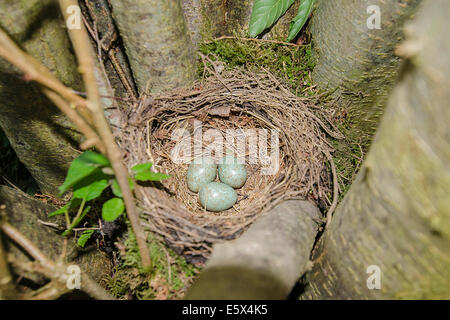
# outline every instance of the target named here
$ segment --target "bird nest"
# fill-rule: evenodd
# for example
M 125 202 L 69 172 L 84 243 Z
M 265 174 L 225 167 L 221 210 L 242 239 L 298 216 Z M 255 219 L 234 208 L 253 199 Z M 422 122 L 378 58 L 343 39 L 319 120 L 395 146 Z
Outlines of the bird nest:
M 252 72 L 243 70 L 223 71 L 207 70 L 208 76 L 191 87 L 146 96 L 130 112 L 123 115 L 126 122 L 117 134 L 118 141 L 125 154 L 126 164 L 130 167 L 138 163 L 152 162 L 154 171 L 169 174 L 170 178 L 162 181 L 138 186 L 135 191 L 140 203 L 142 223 L 144 227 L 163 236 L 169 246 L 192 261 L 205 258 L 210 254 L 212 244 L 236 238 L 261 215 L 286 199 L 303 198 L 324 199 L 330 203 L 331 175 L 326 165 L 333 150 L 326 139 L 328 135 L 338 138 L 340 134 L 335 130 L 323 109 L 317 105 L 317 98 L 299 98 L 269 72 Z M 234 152 L 239 159 L 245 160 L 248 178 L 244 186 L 237 190 L 238 202 L 231 208 L 221 212 L 209 212 L 198 204 L 198 195 L 187 188 L 186 175 L 189 163 L 196 157 L 208 155 L 217 160 L 226 152 Z

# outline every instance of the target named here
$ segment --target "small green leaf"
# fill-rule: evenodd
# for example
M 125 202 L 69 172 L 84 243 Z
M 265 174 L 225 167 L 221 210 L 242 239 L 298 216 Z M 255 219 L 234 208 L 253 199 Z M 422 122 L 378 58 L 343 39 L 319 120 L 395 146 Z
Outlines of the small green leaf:
M 161 173 L 157 173 L 149 171 L 149 172 L 140 174 L 135 176 L 135 179 L 141 181 L 160 181 L 166 179 L 167 179 L 171 176 Z
M 170 177 L 171 176 L 161 173 L 157 173 L 150 171 L 151 166 L 152 168 L 152 163 L 142 163 L 144 164 L 139 164 L 134 166 L 130 169 L 135 173 L 134 179 L 141 181 L 158 181 L 166 179 Z
M 87 229 L 89 230 L 84 230 L 77 241 L 78 246 L 83 247 L 85 246 L 86 242 L 90 239 L 94 232 L 94 230 L 92 229 Z
M 108 159 L 103 155 L 95 152 L 89 151 L 85 151 L 82 155 L 85 162 L 93 164 L 95 164 L 102 167 L 111 165 Z
M 297 15 L 294 18 L 291 23 L 290 26 L 289 34 L 287 40 L 288 42 L 294 39 L 300 31 L 306 22 L 310 15 L 314 5 L 315 0 L 301 0 L 301 3 L 299 7 Z
M 135 174 L 141 173 L 142 172 L 146 172 L 150 170 L 152 166 L 152 163 L 150 162 L 146 163 L 143 163 L 134 165 L 131 169 Z
M 70 166 L 65 180 L 63 184 L 59 188 L 60 194 L 62 194 L 71 188 L 75 184 L 91 174 L 100 167 L 110 165 L 108 159 L 102 155 L 91 151 L 86 151 L 78 157 L 72 161 Z
M 55 211 L 48 214 L 48 217 L 52 217 L 57 215 L 64 214 L 67 212 L 71 211 L 72 209 L 80 207 L 81 201 L 80 199 L 71 199 L 66 205 Z
M 102 194 L 103 190 L 107 188 L 108 186 L 108 181 L 105 179 L 101 179 L 103 180 L 96 181 L 86 186 L 76 189 L 73 193 L 73 198 L 84 199 L 85 201 L 89 201 L 94 199 L 98 197 Z
M 102 216 L 103 220 L 108 221 L 113 221 L 117 219 L 124 211 L 125 208 L 123 200 L 119 198 L 112 198 L 104 203 L 103 205 L 102 212 Z
M 70 203 L 68 203 L 59 209 L 48 214 L 48 217 L 51 217 L 56 216 L 62 214 L 66 214 L 64 213 L 68 212 Z
M 261 33 L 266 29 L 275 23 L 287 10 L 294 2 L 296 0 L 254 0 L 250 21 L 249 28 L 249 34 L 251 37 L 255 37 Z
M 117 179 L 113 179 L 111 187 L 112 189 L 113 194 L 118 197 L 123 198 L 123 195 L 120 189 Z M 134 189 L 134 184 L 131 178 L 128 179 L 129 183 L 129 186 L 131 191 L 135 190 Z

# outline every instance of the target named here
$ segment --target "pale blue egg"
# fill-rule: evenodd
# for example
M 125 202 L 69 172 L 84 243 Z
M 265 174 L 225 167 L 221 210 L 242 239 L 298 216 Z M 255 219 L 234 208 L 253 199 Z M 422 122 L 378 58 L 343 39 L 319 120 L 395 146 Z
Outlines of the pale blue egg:
M 201 187 L 199 194 L 199 201 L 202 206 L 208 210 L 216 212 L 226 210 L 230 208 L 236 203 L 237 199 L 237 194 L 235 190 L 229 186 L 225 184 L 217 182 L 211 182 Z
M 224 183 L 234 188 L 241 188 L 245 184 L 247 177 L 247 171 L 244 164 L 239 162 L 237 158 L 231 155 L 228 155 L 221 159 L 218 167 L 219 179 Z
M 198 192 L 202 186 L 215 180 L 217 173 L 217 166 L 213 159 L 206 157 L 204 158 L 200 158 L 193 161 L 189 166 L 186 179 L 187 179 L 187 184 L 189 189 L 194 192 Z

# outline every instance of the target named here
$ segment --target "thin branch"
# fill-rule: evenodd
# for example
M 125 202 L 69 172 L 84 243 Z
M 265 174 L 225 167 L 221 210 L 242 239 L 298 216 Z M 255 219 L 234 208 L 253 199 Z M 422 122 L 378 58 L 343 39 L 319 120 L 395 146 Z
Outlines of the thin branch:
M 105 147 L 102 142 L 99 138 L 97 134 L 87 122 L 72 108 L 70 106 L 61 96 L 50 90 L 45 88 L 42 89 L 44 93 L 61 111 L 67 115 L 69 119 L 73 122 L 78 129 L 82 133 L 86 136 L 86 140 L 83 144 L 81 148 L 86 149 L 95 145 L 100 152 L 105 153 Z
M 44 275 L 59 284 L 56 288 L 60 286 L 65 288 L 68 277 L 67 272 L 66 274 L 67 267 L 64 263 L 56 264 L 47 258 L 34 244 L 15 228 L 10 224 L 6 222 L 1 222 L 1 229 L 8 237 L 19 245 L 32 257 L 37 261 L 36 270 Z M 86 274 L 81 277 L 81 289 L 95 299 L 107 300 L 115 299 L 110 295 L 99 285 Z M 64 293 L 65 290 L 61 289 L 59 290 Z M 53 291 L 51 295 L 55 294 Z
M 18 47 L 10 37 L 0 28 L 0 56 L 1 56 L 24 72 L 26 80 L 33 80 L 56 92 L 67 100 L 73 102 L 75 106 L 80 107 L 79 110 L 82 115 L 91 123 L 91 118 L 89 113 L 86 109 L 87 105 L 85 99 L 77 95 L 69 88 L 68 88 L 63 84 L 44 66 L 31 56 Z
M 12 281 L 13 279 L 9 269 L 6 256 L 6 252 L 4 248 L 2 238 L 0 233 L 0 299 L 9 299 L 14 298 L 18 295 L 15 291 L 14 286 Z M 3 204 L 0 208 L 0 214 L 3 215 L 3 212 L 5 208 Z
M 333 214 L 337 206 L 338 202 L 338 196 L 339 192 L 338 187 L 339 189 L 335 164 L 333 159 L 331 155 L 328 151 L 325 151 L 324 153 L 326 157 L 330 164 L 333 176 L 333 200 L 331 205 L 327 213 L 326 217 L 327 219 L 325 228 L 328 228 L 331 222 Z
M 88 106 L 92 113 L 93 119 L 98 133 L 106 148 L 106 154 L 110 161 L 120 187 L 122 191 L 128 217 L 131 223 L 134 232 L 136 236 L 143 266 L 147 268 L 151 266 L 151 262 L 143 229 L 140 224 L 136 206 L 133 195 L 130 189 L 128 181 L 128 172 L 122 162 L 122 154 L 115 141 L 101 106 L 101 101 L 96 79 L 94 73 L 95 65 L 92 52 L 93 52 L 86 29 L 82 24 L 79 29 L 73 28 L 69 29 L 69 33 L 78 61 L 79 69 L 83 77 L 87 94 Z M 66 9 L 70 6 L 77 6 L 77 0 L 59 0 L 60 6 L 65 19 L 69 18 Z

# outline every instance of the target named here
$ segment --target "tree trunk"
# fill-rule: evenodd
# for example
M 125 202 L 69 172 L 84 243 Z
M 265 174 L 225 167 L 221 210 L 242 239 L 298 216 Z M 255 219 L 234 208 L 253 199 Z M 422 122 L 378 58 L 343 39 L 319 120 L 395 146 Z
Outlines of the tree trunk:
M 38 86 L 23 79 L 23 75 L 9 63 L 0 58 L 0 125 L 3 129 L 21 162 L 26 166 L 44 193 L 56 194 L 58 186 L 62 183 L 70 162 L 75 157 L 77 153 L 75 148 L 80 137 L 66 118 L 58 110 L 41 92 Z M 0 25 L 8 34 L 27 51 L 52 71 L 64 84 L 77 90 L 82 90 L 81 79 L 76 68 L 76 62 L 71 52 L 71 46 L 62 24 L 58 6 L 52 1 L 29 0 L 31 1 L 0 1 Z
M 310 266 L 309 256 L 317 233 L 317 222 L 319 218 L 319 211 L 314 205 L 306 201 L 291 200 L 284 202 L 259 219 L 239 238 L 231 242 L 216 245 L 206 267 L 187 295 L 187 299 L 285 299 L 289 294 L 298 279 Z
M 124 43 L 130 64 L 139 93 L 154 92 L 186 85 L 193 81 L 195 77 L 195 63 L 196 59 L 194 51 L 185 23 L 180 1 L 146 0 L 111 0 L 114 19 L 117 24 Z
M 450 133 L 448 125 L 450 121 L 450 110 L 447 105 L 450 100 L 450 38 L 446 31 L 450 29 L 450 23 L 447 15 L 450 11 L 450 2 L 445 0 L 425 0 L 417 18 L 407 29 L 409 40 L 400 47 L 399 52 L 409 59 L 401 74 L 401 80 L 390 98 L 386 113 L 364 165 L 346 197 L 336 212 L 331 225 L 314 257 L 316 264 L 309 276 L 309 285 L 301 298 L 307 299 L 368 298 L 413 298 L 417 299 L 450 298 L 450 197 Z M 381 272 L 381 288 L 370 290 L 371 284 L 376 284 L 373 271 L 378 267 Z M 373 270 L 368 266 L 377 266 Z
M 374 0 L 349 0 L 339 1 L 338 6 L 334 0 L 320 0 L 317 9 L 314 13 L 311 26 L 315 56 L 318 61 L 312 77 L 321 89 L 336 90 L 333 95 L 339 98 L 339 106 L 343 107 L 347 115 L 349 131 L 345 134 L 352 140 L 359 138 L 364 147 L 368 146 L 377 127 L 384 110 L 389 94 L 397 79 L 401 62 L 394 52 L 403 37 L 402 26 L 413 15 L 421 0 L 406 0 L 396 1 Z M 368 14 L 368 8 L 374 5 L 380 7 L 380 29 L 369 29 L 368 24 L 372 27 L 372 12 Z

